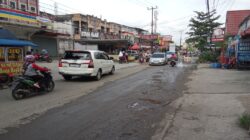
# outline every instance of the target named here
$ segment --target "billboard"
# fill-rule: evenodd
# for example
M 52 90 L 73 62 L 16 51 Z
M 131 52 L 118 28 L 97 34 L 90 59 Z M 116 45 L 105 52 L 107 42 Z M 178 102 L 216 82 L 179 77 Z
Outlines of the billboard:
M 212 38 L 212 42 L 223 42 L 224 40 L 224 29 L 222 28 L 216 28 L 213 32 Z

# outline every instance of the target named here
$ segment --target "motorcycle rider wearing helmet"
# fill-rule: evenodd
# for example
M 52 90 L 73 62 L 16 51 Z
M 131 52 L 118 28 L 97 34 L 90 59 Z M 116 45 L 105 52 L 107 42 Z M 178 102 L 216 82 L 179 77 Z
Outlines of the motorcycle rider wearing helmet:
M 44 77 L 40 75 L 37 71 L 45 72 L 50 70 L 46 68 L 40 66 L 35 63 L 35 57 L 32 55 L 28 55 L 24 58 L 26 58 L 26 63 L 25 61 L 26 65 L 25 63 L 26 68 L 23 69 L 25 69 L 24 74 L 24 76 L 28 76 L 29 77 L 35 82 L 37 82 L 34 85 L 35 87 L 40 88 L 41 83 L 43 78 Z

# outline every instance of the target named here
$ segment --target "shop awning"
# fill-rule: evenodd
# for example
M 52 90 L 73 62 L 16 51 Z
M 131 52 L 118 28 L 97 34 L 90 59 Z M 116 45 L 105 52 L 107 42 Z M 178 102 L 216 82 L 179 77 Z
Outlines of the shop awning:
M 133 50 L 139 50 L 140 48 L 140 46 L 136 43 L 131 47 L 128 49 Z
M 39 46 L 29 41 L 20 40 L 14 39 L 0 39 L 0 46 L 12 46 L 23 47 L 26 46 L 37 47 Z

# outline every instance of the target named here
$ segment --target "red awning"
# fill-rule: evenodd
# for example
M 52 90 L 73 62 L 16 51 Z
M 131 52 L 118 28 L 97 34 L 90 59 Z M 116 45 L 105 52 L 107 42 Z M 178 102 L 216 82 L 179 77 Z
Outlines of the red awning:
M 128 49 L 133 50 L 139 50 L 140 48 L 140 46 L 136 43 L 131 47 Z

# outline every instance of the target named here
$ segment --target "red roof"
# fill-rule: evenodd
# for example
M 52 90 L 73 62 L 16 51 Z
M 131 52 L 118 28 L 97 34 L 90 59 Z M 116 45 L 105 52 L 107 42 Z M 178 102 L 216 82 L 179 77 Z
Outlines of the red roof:
M 231 36 L 237 35 L 239 28 L 239 26 L 244 19 L 248 16 L 250 15 L 250 10 L 240 10 L 236 11 L 229 11 L 227 12 L 226 21 L 226 27 L 225 34 Z

